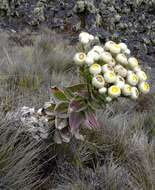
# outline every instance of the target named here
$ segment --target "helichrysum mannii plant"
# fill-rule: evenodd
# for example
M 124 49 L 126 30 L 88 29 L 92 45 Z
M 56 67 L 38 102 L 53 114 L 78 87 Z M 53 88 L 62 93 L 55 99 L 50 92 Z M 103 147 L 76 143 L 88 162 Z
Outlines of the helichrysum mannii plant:
M 77 66 L 77 73 L 79 77 L 79 84 L 78 84 L 60 89 L 56 87 L 51 87 L 52 97 L 50 102 L 45 103 L 44 107 L 35 112 L 30 114 L 34 121 L 39 123 L 41 121 L 50 125 L 54 128 L 54 139 L 56 143 L 69 142 L 72 137 L 82 140 L 85 138 L 80 133 L 80 127 L 95 128 L 99 128 L 100 126 L 97 120 L 95 112 L 98 108 L 102 108 L 102 106 L 111 101 L 116 100 L 121 96 L 136 100 L 142 94 L 146 94 L 150 91 L 150 87 L 147 81 L 147 75 L 141 68 L 137 59 L 130 55 L 130 51 L 125 43 L 120 43 L 118 44 L 112 41 L 107 41 L 104 45 L 100 44 L 98 38 L 85 32 L 80 32 L 79 39 L 78 51 L 73 58 L 75 63 Z

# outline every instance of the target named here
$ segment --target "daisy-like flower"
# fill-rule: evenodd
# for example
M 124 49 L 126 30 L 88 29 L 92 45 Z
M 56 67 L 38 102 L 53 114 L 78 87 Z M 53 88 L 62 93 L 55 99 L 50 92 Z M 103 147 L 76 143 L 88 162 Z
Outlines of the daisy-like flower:
M 121 92 L 120 88 L 118 86 L 114 85 L 112 85 L 112 86 L 108 88 L 108 93 L 110 97 L 114 97 L 115 98 L 119 96 L 120 96 Z
M 105 94 L 107 92 L 107 88 L 105 87 L 103 87 L 99 89 L 99 93 L 101 94 Z
M 109 41 L 105 43 L 105 48 L 106 50 L 110 50 L 110 48 L 111 46 L 116 44 L 116 43 L 112 41 Z
M 131 86 L 129 84 L 125 84 L 123 88 L 122 87 L 122 91 L 123 95 L 128 96 L 132 95 L 131 94 Z
M 140 91 L 144 94 L 145 94 L 149 93 L 150 89 L 150 86 L 147 82 L 143 81 L 139 83 L 141 84 L 138 85 Z
M 93 64 L 94 63 L 94 59 L 90 56 L 87 56 L 85 60 L 86 64 L 89 66 Z
M 89 72 L 94 75 L 95 75 L 99 74 L 102 70 L 101 66 L 99 64 L 95 63 L 91 65 L 89 69 Z
M 125 83 L 125 82 L 124 78 L 120 76 L 116 76 L 116 80 L 115 85 L 117 86 L 121 89 L 124 87 Z
M 100 55 L 97 51 L 92 49 L 92 50 L 87 53 L 88 58 L 89 57 L 91 57 L 95 60 L 93 61 L 98 61 L 100 59 Z
M 100 57 L 101 60 L 106 63 L 110 63 L 113 59 L 111 54 L 108 52 L 103 52 Z
M 127 69 L 126 69 L 121 65 L 116 65 L 114 68 L 115 73 L 123 77 L 126 77 L 127 75 Z
M 134 73 L 130 74 L 128 74 L 127 78 L 127 82 L 131 85 L 136 86 L 138 84 L 139 80 L 136 74 Z
M 78 52 L 80 53 L 76 53 L 74 57 L 74 61 L 77 65 L 81 65 L 85 62 L 86 58 L 86 54 L 82 52 Z
M 104 73 L 109 71 L 112 72 L 114 71 L 113 67 L 108 64 L 106 64 L 102 66 L 102 70 Z
M 138 99 L 139 96 L 139 92 L 137 88 L 136 87 L 132 87 L 131 90 L 131 99 L 135 99 L 133 100 Z
M 138 66 L 138 60 L 134 57 L 130 57 L 128 60 L 129 65 L 132 69 Z
M 122 42 L 118 44 L 120 47 L 122 52 L 124 52 L 128 49 L 126 44 Z
M 136 74 L 138 77 L 140 81 L 146 81 L 147 80 L 147 76 L 145 72 L 143 71 L 140 71 L 136 72 Z
M 116 80 L 116 74 L 113 72 L 107 71 L 109 72 L 105 72 L 104 74 L 104 78 L 106 82 L 110 83 L 114 83 Z
M 95 45 L 97 46 L 94 46 L 92 50 L 93 50 L 99 53 L 100 54 L 102 54 L 104 51 L 103 47 L 99 46 Z
M 121 49 L 119 45 L 118 44 L 114 44 L 109 47 L 109 51 L 114 54 L 119 54 L 121 51 Z
M 103 76 L 101 75 L 97 75 L 93 77 L 92 81 L 92 85 L 96 87 L 96 88 L 100 88 L 104 87 L 105 82 Z
M 116 64 L 116 62 L 114 58 L 112 58 L 112 59 L 109 63 L 110 66 L 114 67 Z
M 128 63 L 127 57 L 123 54 L 118 54 L 116 57 L 116 59 L 119 63 L 123 65 L 127 65 Z
M 107 95 L 106 100 L 107 102 L 111 102 L 112 101 L 112 97 L 108 96 Z

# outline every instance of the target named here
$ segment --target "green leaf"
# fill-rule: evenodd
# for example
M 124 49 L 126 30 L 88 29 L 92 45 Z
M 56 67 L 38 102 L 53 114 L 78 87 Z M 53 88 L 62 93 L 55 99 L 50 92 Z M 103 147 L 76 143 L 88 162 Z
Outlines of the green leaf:
M 85 83 L 78 83 L 80 84 L 76 84 L 65 88 L 65 90 L 68 90 L 72 92 L 73 93 L 77 92 L 86 91 L 87 89 L 87 84 Z
M 54 111 L 57 116 L 61 118 L 65 118 L 68 117 L 68 109 L 69 103 L 67 102 L 61 102 L 59 103 L 55 106 L 55 107 Z
M 62 92 L 64 91 L 60 89 L 54 86 L 55 87 L 51 87 L 52 96 L 55 100 L 56 101 L 67 101 L 67 98 L 64 92 Z
M 55 104 L 52 102 L 47 102 L 44 104 L 43 111 L 48 115 L 54 115 L 54 111 L 56 104 Z

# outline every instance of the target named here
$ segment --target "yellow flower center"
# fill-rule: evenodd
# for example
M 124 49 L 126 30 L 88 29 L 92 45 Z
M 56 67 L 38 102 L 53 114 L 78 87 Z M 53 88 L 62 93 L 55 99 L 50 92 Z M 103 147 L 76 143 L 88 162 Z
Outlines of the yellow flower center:
M 97 75 L 96 79 L 100 82 L 103 82 L 103 77 L 101 75 Z
M 109 76 L 111 79 L 115 76 L 114 75 L 113 73 L 110 73 Z
M 114 47 L 119 49 L 120 47 L 120 45 L 116 44 L 114 44 Z
M 93 64 L 92 67 L 94 69 L 98 69 L 99 67 L 99 65 L 97 64 Z
M 144 85 L 144 90 L 148 90 L 149 89 L 149 85 L 150 84 L 146 83 Z
M 137 76 L 135 75 L 133 75 L 132 78 L 132 80 L 137 82 L 138 80 Z
M 113 87 L 112 87 L 111 91 L 112 89 L 112 93 L 118 93 L 119 92 L 119 88 L 115 86 Z
M 83 55 L 85 54 L 81 53 L 79 55 L 79 59 L 82 60 L 83 60 L 85 56 Z
M 129 92 L 131 92 L 131 87 L 129 85 L 127 88 L 128 93 Z

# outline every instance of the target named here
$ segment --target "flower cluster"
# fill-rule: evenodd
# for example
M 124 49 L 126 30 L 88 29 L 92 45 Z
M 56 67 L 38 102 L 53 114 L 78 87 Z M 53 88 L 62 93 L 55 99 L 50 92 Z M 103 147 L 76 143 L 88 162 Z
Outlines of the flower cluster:
M 140 94 L 146 94 L 150 91 L 150 87 L 147 81 L 147 76 L 145 72 L 141 68 L 137 59 L 129 54 L 132 54 L 125 43 L 116 43 L 112 41 L 108 41 L 103 45 L 105 46 L 93 44 L 95 37 L 85 32 L 81 32 L 79 36 L 80 43 L 84 46 L 91 47 L 87 51 L 85 47 L 85 52 L 79 52 L 75 54 L 74 58 L 74 62 L 78 65 L 87 69 L 87 73 L 91 75 L 91 81 L 92 89 L 95 88 L 100 94 L 104 94 L 107 102 L 108 102 L 120 96 L 130 97 L 132 99 L 137 99 Z

